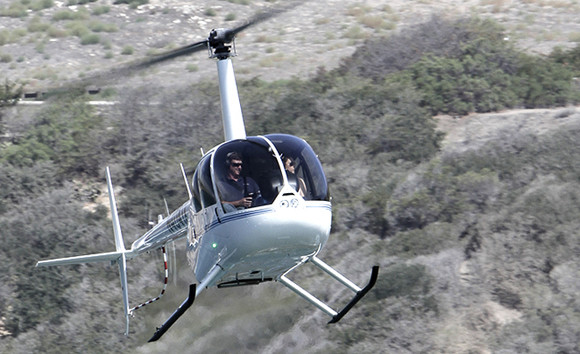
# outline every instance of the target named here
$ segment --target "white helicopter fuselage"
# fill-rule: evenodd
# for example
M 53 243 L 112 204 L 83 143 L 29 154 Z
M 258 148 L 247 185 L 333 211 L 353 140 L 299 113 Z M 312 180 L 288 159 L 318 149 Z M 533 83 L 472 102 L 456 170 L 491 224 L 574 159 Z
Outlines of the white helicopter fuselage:
M 218 218 L 216 213 L 204 213 L 194 216 L 194 220 L 204 223 L 207 231 L 202 236 L 195 265 L 195 272 L 197 279 L 203 279 L 215 264 L 219 264 L 224 273 L 212 285 L 241 285 L 258 283 L 262 281 L 276 280 L 290 269 L 304 262 L 319 251 L 325 244 L 330 233 L 331 215 L 330 203 L 323 201 L 306 201 L 297 195 L 281 196 L 273 204 L 231 213 Z M 209 221 L 203 216 L 210 215 Z

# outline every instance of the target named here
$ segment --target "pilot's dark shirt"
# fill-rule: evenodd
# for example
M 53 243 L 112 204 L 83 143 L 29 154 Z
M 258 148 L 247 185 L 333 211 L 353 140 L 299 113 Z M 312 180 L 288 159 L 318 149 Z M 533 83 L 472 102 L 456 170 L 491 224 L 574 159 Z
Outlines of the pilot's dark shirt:
M 256 203 L 261 199 L 261 193 L 259 187 L 255 181 L 250 177 L 241 177 L 236 181 L 226 176 L 220 180 L 219 188 L 221 195 L 223 201 L 231 202 L 239 200 L 253 193 L 253 205 L 260 205 Z

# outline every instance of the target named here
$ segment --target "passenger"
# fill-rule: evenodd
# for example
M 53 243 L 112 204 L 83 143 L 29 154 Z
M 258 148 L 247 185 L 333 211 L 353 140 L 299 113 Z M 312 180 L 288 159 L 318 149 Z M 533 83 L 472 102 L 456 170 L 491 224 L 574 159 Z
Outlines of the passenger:
M 241 155 L 237 152 L 229 152 L 226 157 L 226 162 L 227 170 L 226 174 L 219 182 L 219 189 L 221 194 L 222 202 L 227 205 L 231 205 L 239 209 L 249 208 L 263 203 L 261 193 L 258 185 L 251 177 L 242 175 L 243 163 Z
M 288 177 L 289 180 L 297 180 L 297 190 L 302 198 L 303 196 L 304 198 L 306 191 L 306 186 L 305 181 L 301 178 L 297 177 L 295 171 L 295 164 L 293 159 L 289 157 L 284 157 L 284 164 Z

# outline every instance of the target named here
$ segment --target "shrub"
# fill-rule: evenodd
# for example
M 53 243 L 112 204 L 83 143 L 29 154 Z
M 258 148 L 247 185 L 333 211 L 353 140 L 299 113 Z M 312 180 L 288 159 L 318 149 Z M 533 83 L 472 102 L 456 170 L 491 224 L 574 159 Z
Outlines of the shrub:
M 74 21 L 66 24 L 67 32 L 68 30 L 69 35 L 73 35 L 78 37 L 81 38 L 86 35 L 90 34 L 91 31 L 87 28 L 84 22 L 80 21 Z
M 80 10 L 76 12 L 75 11 L 67 10 L 60 10 L 62 11 L 55 12 L 53 15 L 53 21 L 59 21 L 80 20 L 85 20 L 89 17 L 86 11 L 82 11 Z
M 66 31 L 62 29 L 55 27 L 51 27 L 53 26 L 49 27 L 47 31 L 47 35 L 52 38 L 60 38 L 65 37 L 68 35 Z
M 99 162 L 102 157 L 102 148 L 98 147 L 102 139 L 100 139 L 102 119 L 96 115 L 92 106 L 87 105 L 82 101 L 62 100 L 57 104 L 47 106 L 38 116 L 35 126 L 15 144 L 6 147 L 0 151 L 0 162 L 8 163 L 15 166 L 33 166 L 36 162 L 51 161 L 58 165 L 62 173 L 83 172 L 96 175 L 100 173 Z
M 204 11 L 204 15 L 207 16 L 212 17 L 217 15 L 217 13 L 214 9 L 210 8 L 209 8 Z
M 122 49 L 121 55 L 132 55 L 134 52 L 134 48 L 128 45 Z
M 415 84 L 424 95 L 422 105 L 428 108 L 433 115 L 441 113 L 463 115 L 472 112 L 487 112 L 513 106 L 516 98 L 512 91 L 512 80 L 511 75 L 496 67 L 483 55 L 471 56 L 467 55 L 457 59 L 453 59 L 438 57 L 426 57 L 413 66 L 411 70 Z
M 457 236 L 453 228 L 453 224 L 441 222 L 437 222 L 429 225 L 422 229 L 417 229 L 406 231 L 396 233 L 391 239 L 388 245 L 388 254 L 404 258 L 412 258 L 421 255 L 434 254 L 446 249 L 452 248 L 458 244 Z
M 484 211 L 491 205 L 499 193 L 501 184 L 497 172 L 485 168 L 479 171 L 470 171 L 460 172 L 451 168 L 438 160 L 434 160 L 427 166 L 420 176 L 399 185 L 389 202 L 389 206 L 387 218 L 393 226 L 400 230 L 421 229 L 434 222 L 452 222 L 459 216 L 467 213 Z
M 34 11 L 39 11 L 41 10 L 50 8 L 54 6 L 54 1 L 52 0 L 37 0 L 30 3 L 29 8 L 33 10 Z
M 382 299 L 397 296 L 414 296 L 427 294 L 430 290 L 432 280 L 425 266 L 414 264 L 410 265 L 404 264 L 398 264 L 385 269 L 377 281 L 373 294 L 378 299 Z
M 92 14 L 96 16 L 101 16 L 99 15 L 105 14 L 110 12 L 110 7 L 108 6 L 99 6 L 94 8 Z
M 516 82 L 514 89 L 517 93 L 524 106 L 528 108 L 561 106 L 565 105 L 574 99 L 571 83 L 572 79 L 572 71 L 568 68 L 561 64 L 544 58 L 522 55 L 519 64 Z
M 3 63 L 8 63 L 12 61 L 13 60 L 11 55 L 6 53 L 0 53 L 0 62 Z
M 4 8 L 0 9 L 0 16 L 19 18 L 27 16 L 27 8 L 22 3 L 18 2 L 13 2 L 6 8 Z
M 149 0 L 115 0 L 114 3 L 115 5 L 122 4 L 129 4 L 131 8 L 135 8 L 141 5 L 148 4 L 149 2 Z
M 0 87 L 0 108 L 8 106 L 11 106 L 16 104 L 20 98 L 23 92 L 23 86 L 22 84 L 10 81 L 6 78 L 4 82 Z
M 353 55 L 343 61 L 339 70 L 344 73 L 349 72 L 355 75 L 371 79 L 375 81 L 381 81 L 388 74 L 403 70 L 421 59 L 427 52 L 435 56 L 442 55 L 455 56 L 459 49 L 460 43 L 465 42 L 470 35 L 465 26 L 466 20 L 461 20 L 454 22 L 444 20 L 439 17 L 433 16 L 429 21 L 387 38 L 370 39 L 357 49 Z
M 31 32 L 45 32 L 49 29 L 51 25 L 49 23 L 43 22 L 41 18 L 39 17 L 35 17 L 29 21 L 27 27 L 28 31 Z
M 580 44 L 577 44 L 576 47 L 566 51 L 560 47 L 555 48 L 553 52 L 550 54 L 550 58 L 556 62 L 570 68 L 574 72 L 574 76 L 579 77 L 580 75 Z
M 118 27 L 114 24 L 109 24 L 97 21 L 91 21 L 88 26 L 93 32 L 109 32 L 109 33 L 118 31 Z
M 81 39 L 81 44 L 84 45 L 92 45 L 97 44 L 100 42 L 100 38 L 99 35 L 93 33 L 89 33 L 87 34 L 82 36 Z
M 68 6 L 77 5 L 84 5 L 90 3 L 98 1 L 96 0 L 68 0 Z

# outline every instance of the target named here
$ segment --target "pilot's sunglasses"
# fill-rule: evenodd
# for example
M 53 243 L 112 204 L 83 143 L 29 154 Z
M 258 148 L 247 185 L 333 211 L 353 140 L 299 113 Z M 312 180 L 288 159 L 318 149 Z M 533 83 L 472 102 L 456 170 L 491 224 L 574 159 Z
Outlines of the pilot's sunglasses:
M 244 164 L 240 163 L 231 163 L 231 166 L 236 167 L 240 167 Z

